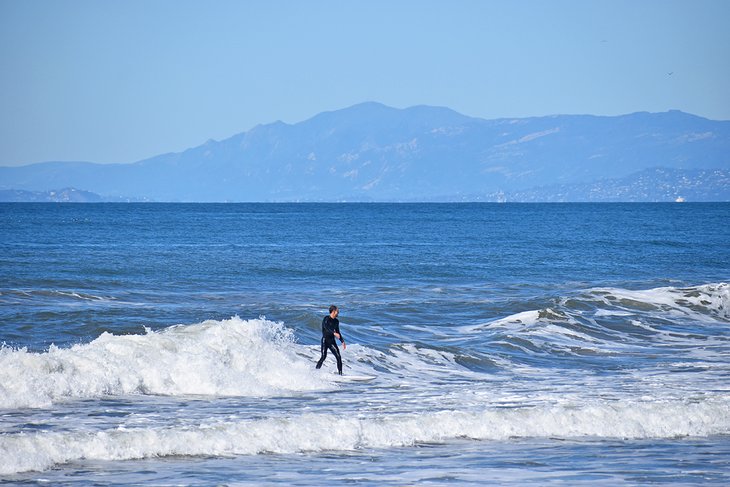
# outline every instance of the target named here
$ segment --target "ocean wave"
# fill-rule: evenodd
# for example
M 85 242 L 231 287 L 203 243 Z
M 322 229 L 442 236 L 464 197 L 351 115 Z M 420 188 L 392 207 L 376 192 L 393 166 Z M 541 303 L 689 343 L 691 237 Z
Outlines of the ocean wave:
M 313 367 L 319 355 L 319 344 L 304 345 L 296 342 L 293 329 L 264 318 L 249 320 L 234 317 L 223 321 L 211 320 L 197 324 L 176 326 L 139 335 L 115 335 L 104 333 L 91 342 L 66 348 L 51 346 L 48 351 L 40 353 L 6 347 L 0 348 L 0 409 L 42 408 L 73 400 L 133 395 L 234 397 L 266 397 L 312 391 L 334 390 L 342 385 L 332 381 L 336 361 L 331 357 L 320 372 Z M 463 366 L 453 352 L 406 343 L 394 344 L 384 351 L 350 342 L 345 355 L 345 375 L 377 375 L 380 385 L 430 384 L 440 379 L 478 379 L 480 375 Z
M 646 439 L 713 436 L 730 434 L 730 397 L 702 401 L 642 402 L 625 401 L 515 408 L 494 408 L 478 411 L 441 411 L 418 414 L 403 414 L 369 417 L 339 417 L 328 414 L 309 413 L 296 416 L 234 421 L 213 421 L 190 426 L 161 426 L 88 431 L 62 431 L 6 434 L 0 436 L 0 474 L 5 475 L 28 471 L 42 471 L 59 464 L 83 460 L 125 460 L 172 456 L 221 456 L 333 451 L 350 451 L 372 448 L 406 447 L 422 443 L 443 442 L 460 438 L 488 441 L 501 441 L 518 438 Z
M 133 394 L 171 395 L 265 396 L 288 391 L 321 390 L 332 386 L 314 371 L 311 362 L 296 353 L 302 350 L 294 344 L 293 332 L 282 324 L 264 319 L 244 320 L 234 317 L 223 321 L 210 320 L 196 325 L 179 325 L 157 332 L 148 330 L 145 335 L 113 335 L 105 332 L 92 342 L 67 348 L 51 347 L 47 352 L 36 353 L 4 347 L 0 349 L 0 408 L 46 407 L 62 400 Z
M 730 283 L 712 283 L 691 287 L 664 287 L 645 290 L 629 290 L 617 288 L 598 288 L 590 290 L 588 294 L 608 307 L 624 313 L 649 312 L 661 312 L 666 315 L 673 316 L 689 317 L 695 320 L 718 319 L 730 320 Z
M 521 376 L 545 379 L 552 374 L 553 366 L 563 367 L 565 356 L 609 358 L 600 365 L 655 371 L 675 363 L 693 363 L 694 367 L 714 371 L 710 375 L 694 378 L 697 384 L 717 378 L 726 368 L 730 342 L 727 335 L 727 312 L 730 301 L 730 285 L 723 283 L 684 288 L 660 288 L 638 291 L 602 287 L 579 292 L 575 296 L 556 298 L 550 307 L 524 311 L 478 325 L 459 328 L 460 336 L 476 337 L 463 346 L 444 340 L 427 344 L 408 341 L 372 347 L 349 343 L 345 359 L 346 371 L 356 375 L 377 375 L 379 386 L 423 385 L 424 392 L 435 397 L 445 392 L 429 386 L 463 380 L 475 385 L 504 372 L 509 376 L 519 369 Z M 212 320 L 190 325 L 180 325 L 139 335 L 113 335 L 106 332 L 91 342 L 64 348 L 52 346 L 44 353 L 32 353 L 26 349 L 0 348 L 0 409 L 48 407 L 69 400 L 130 395 L 184 396 L 189 395 L 259 397 L 338 388 L 325 374 L 317 373 L 313 366 L 319 353 L 319 344 L 303 345 L 296 343 L 293 329 L 264 318 L 245 320 L 237 317 L 220 321 Z M 641 358 L 659 355 L 672 360 L 641 362 Z M 334 359 L 324 365 L 330 373 L 334 368 Z
M 716 339 L 717 330 L 724 330 L 730 318 L 730 283 L 717 283 L 684 288 L 666 287 L 643 290 L 631 290 L 616 288 L 596 288 L 576 293 L 574 296 L 557 298 L 551 307 L 523 311 L 480 324 L 459 327 L 462 333 L 474 335 L 488 334 L 496 340 L 502 340 L 528 353 L 549 353 L 556 352 L 579 355 L 595 353 L 607 355 L 632 351 L 661 343 L 689 345 L 700 340 L 705 345 L 720 345 L 723 349 L 727 341 Z M 653 337 L 654 342 L 646 341 L 647 336 Z
M 56 290 L 36 289 L 29 290 L 15 289 L 8 289 L 0 293 L 6 300 L 11 298 L 20 299 L 32 299 L 47 300 L 52 299 L 78 301 L 101 302 L 114 301 L 115 298 L 107 296 L 98 296 L 93 294 L 81 292 Z

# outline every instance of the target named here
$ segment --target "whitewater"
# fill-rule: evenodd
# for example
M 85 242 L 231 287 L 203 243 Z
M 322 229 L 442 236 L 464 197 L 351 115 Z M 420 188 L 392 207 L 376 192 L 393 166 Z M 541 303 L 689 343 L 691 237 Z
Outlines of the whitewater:
M 364 205 L 5 205 L 3 211 L 0 305 L 0 480 L 12 482 L 103 484 L 317 484 L 345 481 L 384 486 L 415 483 L 584 484 L 649 483 L 726 484 L 730 479 L 730 302 L 727 227 L 717 224 L 730 215 L 728 204 L 677 209 L 669 205 Z M 318 371 L 319 325 L 330 303 L 341 306 L 341 327 L 349 346 L 342 353 L 346 374 L 375 376 L 371 382 L 336 382 L 333 357 Z M 318 232 L 302 235 L 321 219 L 352 227 L 339 241 L 318 243 Z M 629 237 L 613 230 L 616 225 L 635 229 Z M 564 225 L 558 233 L 541 230 Z M 565 242 L 566 234 L 582 245 Z

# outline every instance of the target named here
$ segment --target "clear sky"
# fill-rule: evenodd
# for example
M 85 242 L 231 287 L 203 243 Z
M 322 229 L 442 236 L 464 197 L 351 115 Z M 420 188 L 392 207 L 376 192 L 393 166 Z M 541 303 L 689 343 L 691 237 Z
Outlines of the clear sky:
M 571 114 L 613 115 L 642 111 L 681 110 L 716 120 L 730 120 L 730 0 L 592 0 L 416 1 L 402 0 L 300 1 L 68 0 L 62 1 L 0 0 L 0 165 L 18 165 L 49 160 L 84 160 L 96 162 L 131 162 L 162 153 L 180 151 L 212 139 L 221 139 L 279 119 L 293 124 L 323 111 L 342 108 L 368 100 L 401 108 L 419 104 L 446 106 L 473 117 L 492 118 Z

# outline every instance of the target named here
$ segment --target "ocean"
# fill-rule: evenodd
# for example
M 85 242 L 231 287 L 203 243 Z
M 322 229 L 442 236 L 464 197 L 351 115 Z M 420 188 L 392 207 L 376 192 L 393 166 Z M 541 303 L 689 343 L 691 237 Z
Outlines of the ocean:
M 0 481 L 18 484 L 69 485 L 320 485 L 343 483 L 370 485 L 453 484 L 546 485 L 730 484 L 730 204 L 0 204 Z M 336 381 L 332 354 L 317 371 L 322 319 L 331 303 L 340 307 L 341 330 L 348 346 L 342 353 L 345 375 L 375 376 L 371 382 Z

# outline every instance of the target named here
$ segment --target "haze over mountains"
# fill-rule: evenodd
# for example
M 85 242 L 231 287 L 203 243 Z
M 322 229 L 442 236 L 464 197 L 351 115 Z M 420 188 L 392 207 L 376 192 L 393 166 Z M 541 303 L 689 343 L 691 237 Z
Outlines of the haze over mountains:
M 259 126 L 221 141 L 211 141 L 180 153 L 164 154 L 130 164 L 97 164 L 86 162 L 48 162 L 19 167 L 0 167 L 0 193 L 47 192 L 61 188 L 76 188 L 101 195 L 101 200 L 206 201 L 672 201 L 680 195 L 690 201 L 730 201 L 730 121 L 714 121 L 677 111 L 616 116 L 565 115 L 528 118 L 487 120 L 468 117 L 446 108 L 419 106 L 400 110 L 376 103 L 365 103 L 337 111 L 326 112 L 294 125 L 278 122 Z

